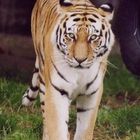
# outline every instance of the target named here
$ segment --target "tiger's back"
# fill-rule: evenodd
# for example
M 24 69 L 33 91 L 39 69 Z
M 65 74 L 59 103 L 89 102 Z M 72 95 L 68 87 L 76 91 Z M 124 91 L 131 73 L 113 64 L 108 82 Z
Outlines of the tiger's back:
M 30 105 L 36 97 L 38 92 L 40 93 L 41 106 L 43 117 L 43 140 L 68 140 L 69 138 L 68 128 L 69 112 L 69 107 L 72 100 L 76 99 L 77 117 L 77 125 L 74 140 L 92 140 L 92 135 L 97 113 L 101 98 L 103 89 L 103 81 L 106 69 L 108 56 L 114 42 L 114 36 L 112 32 L 110 22 L 113 16 L 113 9 L 111 5 L 105 4 L 98 8 L 94 7 L 88 0 L 71 0 L 71 2 L 68 0 L 37 0 L 32 15 L 32 33 L 36 56 L 35 68 L 32 81 L 31 87 L 28 89 L 23 97 L 23 105 Z

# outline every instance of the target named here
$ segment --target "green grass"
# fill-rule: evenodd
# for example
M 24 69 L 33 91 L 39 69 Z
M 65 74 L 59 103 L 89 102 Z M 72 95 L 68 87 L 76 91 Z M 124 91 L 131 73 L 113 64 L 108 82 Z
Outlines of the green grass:
M 140 140 L 140 104 L 138 98 L 140 97 L 139 92 L 140 94 L 140 81 L 127 71 L 121 61 L 119 56 L 116 55 L 110 58 L 110 62 L 114 64 L 117 68 L 109 66 L 106 76 L 104 84 L 105 85 L 104 89 L 104 93 L 98 117 L 94 134 L 95 134 L 97 140 Z M 38 104 L 36 104 L 30 108 L 26 108 L 21 106 L 21 100 L 23 93 L 27 87 L 27 85 L 20 82 L 20 78 L 16 78 L 14 79 L 10 79 L 0 78 L 0 140 L 41 140 L 42 132 L 42 120 L 40 108 Z M 70 120 L 69 125 L 72 132 L 75 130 L 75 117 L 76 119 L 75 113 L 72 108 L 70 115 Z M 119 99 L 118 97 L 119 94 Z
M 134 95 L 138 95 L 140 90 L 140 80 L 133 75 L 129 72 L 126 70 L 125 66 L 122 62 L 122 60 L 119 55 L 114 55 L 113 57 L 111 56 L 109 60 L 114 66 L 113 66 L 109 64 L 108 67 L 108 72 L 106 73 L 105 82 L 104 81 L 105 87 L 105 92 L 104 90 L 105 95 L 113 95 L 118 93 L 119 92 L 127 92 Z
M 117 109 L 108 109 L 104 108 L 100 109 L 98 118 L 97 123 L 98 127 L 105 127 L 107 130 L 108 135 L 109 135 L 115 139 L 116 138 L 122 138 L 126 136 L 132 137 L 133 135 L 133 139 L 135 137 L 139 137 L 138 133 L 140 132 L 140 107 L 138 106 L 133 107 L 127 106 L 125 106 L 125 107 Z
M 21 100 L 22 94 L 25 90 L 27 86 L 21 83 L 13 81 L 13 80 L 0 79 L 0 140 L 24 140 L 22 139 L 31 140 L 39 140 L 41 136 L 42 124 L 41 112 L 39 110 L 37 105 L 34 106 L 29 109 L 23 108 L 21 105 Z

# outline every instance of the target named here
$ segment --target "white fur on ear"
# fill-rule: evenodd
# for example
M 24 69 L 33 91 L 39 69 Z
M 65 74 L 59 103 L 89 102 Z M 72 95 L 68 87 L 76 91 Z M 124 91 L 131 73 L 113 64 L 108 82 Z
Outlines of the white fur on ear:
M 110 22 L 113 18 L 114 12 L 114 6 L 113 8 L 112 4 L 106 3 L 104 5 L 103 3 L 100 7 L 100 8 L 104 13 L 105 14 L 105 18 L 109 20 Z
M 114 9 L 112 5 L 113 4 L 107 3 L 103 4 L 99 7 L 106 12 L 108 12 L 112 13 Z
M 60 5 L 63 6 L 72 6 L 71 0 L 59 0 Z
M 64 0 L 65 3 L 71 3 L 71 0 Z

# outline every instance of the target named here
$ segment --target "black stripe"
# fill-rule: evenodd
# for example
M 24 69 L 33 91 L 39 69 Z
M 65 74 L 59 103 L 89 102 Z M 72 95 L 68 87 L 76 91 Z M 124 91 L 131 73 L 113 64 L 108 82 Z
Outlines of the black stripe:
M 77 108 L 77 113 L 81 113 L 89 111 L 90 109 Z
M 104 31 L 100 30 L 100 35 L 98 36 L 102 37 L 103 36 L 103 32 Z
M 66 22 L 63 23 L 63 28 L 67 29 L 66 28 Z
M 107 49 L 106 47 L 103 53 L 104 54 L 108 51 L 108 47 Z
M 98 89 L 94 91 L 87 95 L 87 96 L 91 96 L 95 94 L 98 90 Z
M 63 53 L 60 49 L 60 47 L 57 43 L 57 49 L 61 51 Z
M 96 93 L 97 91 L 98 90 L 94 91 L 88 95 L 90 96 Z
M 95 22 L 94 23 L 97 21 L 91 18 L 89 18 L 87 19 L 91 22 Z
M 34 92 L 38 90 L 40 88 L 38 86 L 32 87 L 34 86 L 30 86 L 30 89 Z
M 57 47 L 60 52 L 65 55 L 65 52 L 62 48 L 61 50 L 61 46 L 64 44 L 60 43 L 62 44 L 60 45 L 57 44 Z
M 91 15 L 93 16 L 98 19 L 100 18 L 96 15 L 94 14 L 93 14 Z
M 64 45 L 61 43 L 61 38 L 62 30 L 58 27 L 56 32 L 56 36 L 57 48 L 61 53 L 65 54 L 64 50 L 60 49 L 62 48 L 60 47 Z
M 45 46 L 45 35 L 43 35 L 43 42 L 42 40 L 43 44 L 43 48 L 45 48 L 46 44 Z M 43 34 L 43 33 L 42 32 L 42 34 Z
M 70 123 L 68 121 L 64 121 L 66 122 L 66 126 L 67 125 Z
M 39 51 L 42 62 L 43 66 L 45 64 L 43 56 L 40 49 L 39 50 Z
M 74 22 L 80 21 L 82 19 L 78 18 L 73 19 Z
M 88 83 L 86 86 L 86 90 L 88 90 L 90 87 L 92 85 L 97 78 L 98 77 L 98 72 L 97 75 L 95 77 L 91 82 Z M 99 72 L 99 71 L 98 71 Z
M 59 30 L 59 41 L 60 47 L 62 45 L 61 42 L 62 29 L 60 27 Z
M 44 100 L 43 102 L 42 100 L 41 105 L 44 106 L 45 104 Z
M 77 14 L 72 14 L 71 17 L 79 15 Z
M 103 47 L 104 49 L 104 51 L 98 54 L 97 57 L 100 57 L 104 55 L 108 50 L 108 48 L 106 46 L 102 46 L 101 49 Z
M 43 23 L 44 24 L 42 28 L 43 29 L 45 29 L 45 27 L 47 24 L 47 22 L 48 18 L 46 17 Z M 44 31 L 45 30 L 42 30 L 42 35 Z M 43 36 L 43 38 L 44 38 L 44 37 Z M 44 41 L 44 40 L 43 39 L 43 41 Z
M 46 5 L 48 1 L 47 1 L 43 2 L 43 3 L 40 9 L 43 9 L 45 5 L 45 3 Z
M 39 74 L 39 79 L 40 83 L 42 83 L 45 87 L 45 83 L 40 75 Z
M 56 40 L 58 40 L 58 37 L 59 25 L 56 31 Z
M 60 27 L 58 32 L 59 36 L 59 40 L 56 41 L 59 42 L 59 45 L 62 46 L 66 45 L 61 42 L 61 36 L 63 39 L 63 31 Z M 62 50 L 61 49 L 61 51 L 62 51 Z
M 105 46 L 107 43 L 108 33 L 106 31 L 105 34 Z
M 39 57 L 39 61 L 42 62 L 43 66 L 45 63 L 43 57 L 40 51 L 40 49 L 36 49 L 37 53 Z
M 106 25 L 102 24 L 102 30 L 105 30 L 105 26 Z
M 86 85 L 86 89 L 87 91 L 94 82 L 97 78 L 99 73 L 100 67 L 100 65 L 97 73 L 93 80 Z
M 91 96 L 97 92 L 98 90 L 98 89 L 94 91 L 89 94 L 79 94 L 78 97 L 85 96 Z
M 111 34 L 109 29 L 108 33 L 109 37 L 108 38 L 108 42 L 110 42 Z
M 31 102 L 36 100 L 36 98 L 29 97 L 29 95 L 25 96 L 24 99 L 25 97 L 29 100 L 31 101 Z
M 35 67 L 33 71 L 33 74 L 36 73 L 40 72 L 39 71 L 39 69 Z
M 37 21 L 38 17 L 37 19 L 38 15 L 39 8 L 37 8 L 36 12 L 34 17 L 35 17 L 34 21 L 33 22 L 35 23 L 34 28 L 35 32 L 34 30 L 35 34 L 35 37 L 37 35 L 37 31 L 38 27 L 37 24 L 38 22 Z
M 58 87 L 51 83 L 54 88 L 59 92 L 60 92 L 63 97 L 64 95 L 68 97 L 69 96 L 67 91 L 66 91 L 63 89 L 58 88 Z
M 39 89 L 39 92 L 43 94 L 44 96 L 45 94 L 45 92 L 43 90 Z
M 53 62 L 52 63 L 59 76 L 64 80 L 69 83 L 69 82 L 59 71 Z

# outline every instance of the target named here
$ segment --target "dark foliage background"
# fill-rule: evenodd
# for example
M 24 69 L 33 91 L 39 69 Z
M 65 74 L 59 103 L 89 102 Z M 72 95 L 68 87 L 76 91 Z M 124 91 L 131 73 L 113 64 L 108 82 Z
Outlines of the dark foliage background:
M 21 0 L 23 1 L 15 0 L 0 0 L 0 32 L 9 33 L 16 33 L 20 34 L 29 35 L 30 33 L 30 20 L 32 8 L 35 2 L 35 0 Z
M 31 14 L 33 6 L 36 0 L 0 0 L 0 76 L 5 77 L 15 77 L 18 75 L 22 75 L 20 76 L 27 75 L 31 75 L 33 69 L 34 63 L 34 52 L 33 45 L 31 37 L 31 30 L 30 26 L 31 18 Z M 29 78 L 31 77 L 29 76 L 25 76 Z

